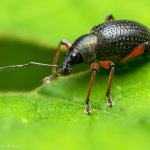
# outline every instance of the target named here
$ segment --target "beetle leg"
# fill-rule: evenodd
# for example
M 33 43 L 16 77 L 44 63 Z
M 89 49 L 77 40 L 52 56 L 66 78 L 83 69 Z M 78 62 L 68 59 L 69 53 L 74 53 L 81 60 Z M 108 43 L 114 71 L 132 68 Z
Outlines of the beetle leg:
M 69 50 L 71 46 L 71 42 L 70 44 L 67 40 L 61 40 L 56 50 L 56 52 L 53 60 L 53 64 L 56 65 L 58 61 L 58 59 L 60 55 L 60 47 L 63 45 L 65 45 L 68 51 Z M 56 67 L 52 67 L 52 74 L 56 73 Z
M 109 15 L 105 17 L 105 22 L 108 22 L 116 20 L 115 19 L 113 15 L 111 14 L 109 14 Z
M 146 43 L 141 44 L 132 50 L 132 52 L 124 58 L 119 61 L 122 63 L 123 63 L 129 60 L 130 59 L 143 54 L 146 47 L 150 47 L 150 43 L 148 42 L 144 42 Z
M 96 73 L 99 67 L 99 65 L 95 62 L 96 63 L 92 63 L 90 67 L 92 72 L 92 73 L 89 84 L 87 98 L 86 97 L 86 102 L 85 113 L 87 114 L 91 114 L 92 110 L 91 112 L 90 100 L 90 96 L 92 87 L 95 79 Z
M 68 51 L 72 45 L 71 43 L 70 43 L 66 40 L 61 40 L 56 50 L 56 52 L 53 60 L 53 64 L 56 65 L 58 61 L 58 59 L 60 55 L 60 47 L 63 45 L 65 45 Z M 42 82 L 43 83 L 48 83 L 54 79 L 59 76 L 59 74 L 56 69 L 56 66 L 55 66 L 53 67 L 52 68 L 52 75 L 49 76 L 44 78 Z
M 110 108 L 111 107 L 114 105 L 114 101 L 113 103 L 111 96 L 110 98 L 110 92 L 113 76 L 114 78 L 114 68 L 115 66 L 113 62 L 109 61 L 100 61 L 101 66 L 102 66 L 106 69 L 110 69 L 110 73 L 108 81 L 107 92 L 106 90 L 107 104 Z

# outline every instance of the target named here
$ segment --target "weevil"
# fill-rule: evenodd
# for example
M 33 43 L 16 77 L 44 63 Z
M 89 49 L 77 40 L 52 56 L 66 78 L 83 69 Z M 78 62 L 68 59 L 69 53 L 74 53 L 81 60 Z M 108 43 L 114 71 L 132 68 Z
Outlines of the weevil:
M 108 15 L 105 19 L 104 23 L 100 24 L 96 26 L 91 29 L 90 33 L 83 35 L 77 39 L 76 39 L 74 43 L 72 44 L 66 40 L 61 40 L 56 51 L 52 65 L 50 65 L 52 68 L 52 74 L 48 77 L 44 78 L 43 82 L 48 83 L 59 76 L 59 74 L 66 75 L 71 74 L 73 66 L 77 64 L 86 63 L 90 64 L 91 72 L 91 76 L 88 89 L 86 100 L 85 113 L 91 114 L 90 96 L 92 87 L 95 79 L 95 77 L 99 67 L 100 66 L 110 70 L 110 74 L 108 79 L 108 83 L 106 93 L 106 99 L 108 107 L 112 107 L 114 103 L 110 95 L 110 91 L 113 78 L 114 77 L 115 63 L 124 63 L 132 58 L 145 54 L 150 53 L 150 29 L 140 23 L 134 21 L 126 20 L 115 20 L 113 15 Z M 67 51 L 63 62 L 57 70 L 58 65 L 57 64 L 59 57 L 60 53 L 60 49 L 62 45 L 66 46 Z M 19 67 L 19 65 L 14 66 L 8 66 L 0 68 L 0 70 L 11 68 Z M 26 64 L 26 66 L 31 64 L 40 65 L 37 63 L 30 62 L 32 63 Z M 45 64 L 44 64 L 44 66 L 49 66 Z
M 57 77 L 58 73 L 60 72 L 64 75 L 70 74 L 74 65 L 82 63 L 87 63 L 91 64 L 90 67 L 92 72 L 89 84 L 88 91 L 86 99 L 85 113 L 89 114 L 91 113 L 90 98 L 91 91 L 95 78 L 97 70 L 98 72 L 99 65 L 106 69 L 110 69 L 110 73 L 108 81 L 108 84 L 106 92 L 106 99 L 108 107 L 112 107 L 114 103 L 110 95 L 110 91 L 113 78 L 114 74 L 115 63 L 124 63 L 130 59 L 134 57 L 138 56 L 150 51 L 150 30 L 145 26 L 137 22 L 128 20 L 115 20 L 112 14 L 106 16 L 104 23 L 98 25 L 92 28 L 90 33 L 81 36 L 72 44 L 66 40 L 62 40 L 58 46 L 54 59 L 53 64 L 57 64 L 58 59 L 60 52 L 60 46 L 65 45 L 67 49 L 66 55 L 64 61 L 60 66 L 60 68 L 57 72 L 55 67 L 52 68 L 52 76 L 45 78 L 44 82 L 50 82 L 53 78 Z

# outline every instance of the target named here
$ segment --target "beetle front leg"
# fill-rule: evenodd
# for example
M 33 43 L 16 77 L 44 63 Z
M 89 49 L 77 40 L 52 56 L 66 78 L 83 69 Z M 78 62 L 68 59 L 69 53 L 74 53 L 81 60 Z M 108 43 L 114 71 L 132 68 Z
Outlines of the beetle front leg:
M 109 14 L 109 15 L 105 17 L 105 23 L 108 22 L 116 20 L 115 19 L 113 15 L 111 14 Z
M 66 46 L 67 50 L 69 50 L 72 45 L 71 43 L 66 40 L 62 39 L 64 40 L 61 40 L 56 50 L 53 61 L 53 64 L 56 65 L 58 61 L 60 54 L 60 49 L 62 45 Z M 52 66 L 52 75 L 44 78 L 43 81 L 43 83 L 48 83 L 54 79 L 55 77 L 56 79 L 56 76 L 52 76 L 57 72 L 55 65 L 53 68 Z
M 111 96 L 110 98 L 110 92 L 113 76 L 114 78 L 114 68 L 115 66 L 113 62 L 109 61 L 100 61 L 100 64 L 106 69 L 110 69 L 110 73 L 108 81 L 107 92 L 106 90 L 107 104 L 110 108 L 111 107 L 114 105 L 114 101 L 113 103 Z
M 60 49 L 62 45 L 65 45 L 67 49 L 68 50 L 69 50 L 72 44 L 68 42 L 69 41 L 62 39 L 64 40 L 61 40 L 56 50 L 56 52 L 53 60 L 53 64 L 56 65 L 58 61 L 60 54 Z M 53 67 L 52 70 L 52 74 L 56 73 L 56 67 Z
M 98 67 L 99 67 L 97 63 L 92 63 L 90 67 L 92 72 L 92 74 L 90 80 L 89 87 L 88 88 L 88 92 L 87 96 L 86 101 L 85 113 L 89 115 L 90 113 L 91 115 L 92 110 L 91 112 L 90 100 L 90 96 L 92 87 L 95 79 L 96 73 L 98 69 Z

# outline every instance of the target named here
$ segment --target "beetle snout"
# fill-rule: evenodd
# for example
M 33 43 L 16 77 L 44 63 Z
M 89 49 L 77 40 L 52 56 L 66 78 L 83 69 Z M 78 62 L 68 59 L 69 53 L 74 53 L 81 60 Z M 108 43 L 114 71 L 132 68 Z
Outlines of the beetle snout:
M 61 65 L 62 71 L 62 72 L 63 75 L 67 75 L 71 73 L 72 72 L 72 68 L 69 64 L 65 64 L 65 63 Z
M 68 53 L 67 51 L 64 61 L 60 67 L 62 70 L 62 74 L 65 75 L 70 74 L 72 71 L 72 67 L 76 64 L 84 62 L 83 61 L 83 59 L 81 55 L 77 50 L 73 49 L 74 50 L 70 50 Z

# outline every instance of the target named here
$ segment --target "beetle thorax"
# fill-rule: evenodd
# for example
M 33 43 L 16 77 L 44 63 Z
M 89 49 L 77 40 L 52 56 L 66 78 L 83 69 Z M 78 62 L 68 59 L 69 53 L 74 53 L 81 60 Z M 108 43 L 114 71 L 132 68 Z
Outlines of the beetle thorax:
M 98 39 L 96 35 L 92 34 L 87 34 L 85 35 L 84 35 L 80 37 L 73 43 L 72 48 L 75 49 L 80 52 L 82 56 L 85 63 L 91 62 L 95 60 L 96 58 L 96 50 L 98 42 Z

